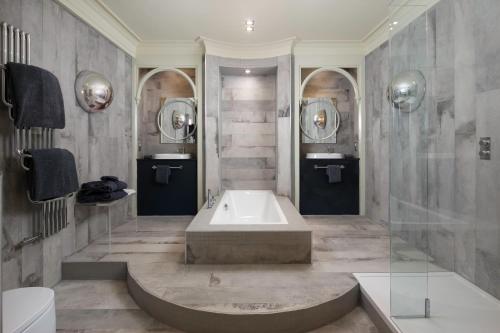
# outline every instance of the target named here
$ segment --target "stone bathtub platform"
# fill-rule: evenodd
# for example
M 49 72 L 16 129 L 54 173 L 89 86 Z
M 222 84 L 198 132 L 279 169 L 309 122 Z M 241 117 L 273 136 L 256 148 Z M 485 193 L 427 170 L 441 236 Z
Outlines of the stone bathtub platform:
M 282 219 L 284 218 L 286 222 L 275 222 L 259 223 L 237 224 L 229 222 L 226 224 L 212 223 L 215 214 L 221 214 L 221 210 L 228 208 L 221 205 L 227 205 L 226 192 L 223 197 L 218 199 L 216 205 L 209 209 L 205 205 L 196 216 L 186 230 L 186 240 L 185 263 L 190 264 L 311 264 L 312 231 L 287 197 L 274 196 L 271 192 L 272 198 L 266 198 L 266 205 L 272 200 L 270 209 L 275 209 Z M 237 211 L 246 210 L 247 202 L 243 208 Z M 256 207 L 249 207 L 251 211 Z M 254 191 L 258 192 L 268 192 L 266 191 Z

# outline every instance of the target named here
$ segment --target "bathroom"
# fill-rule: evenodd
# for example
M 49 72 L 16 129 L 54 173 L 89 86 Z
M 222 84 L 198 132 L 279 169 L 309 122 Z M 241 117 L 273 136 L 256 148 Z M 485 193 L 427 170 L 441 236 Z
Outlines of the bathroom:
M 495 0 L 460 0 L 293 2 L 282 0 L 272 2 L 120 0 L 0 0 L 0 116 L 1 252 L 1 332 L 47 333 L 244 332 L 402 332 L 498 332 L 500 313 L 500 262 L 498 198 L 500 193 L 497 105 L 500 99 L 499 32 L 500 3 Z

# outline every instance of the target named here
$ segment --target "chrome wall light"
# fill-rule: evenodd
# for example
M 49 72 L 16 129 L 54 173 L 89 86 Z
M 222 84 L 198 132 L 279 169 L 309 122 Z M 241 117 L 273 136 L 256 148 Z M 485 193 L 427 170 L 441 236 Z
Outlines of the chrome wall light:
M 114 92 L 110 81 L 101 74 L 96 72 L 88 71 L 82 71 L 77 76 L 75 83 L 75 90 L 76 98 L 80 106 L 87 112 L 92 113 L 104 111 L 112 103 Z
M 387 96 L 393 107 L 403 112 L 411 112 L 417 110 L 421 104 L 425 96 L 426 90 L 426 82 L 425 78 L 421 72 L 417 70 L 412 71 L 406 71 L 399 74 L 393 79 L 388 88 Z

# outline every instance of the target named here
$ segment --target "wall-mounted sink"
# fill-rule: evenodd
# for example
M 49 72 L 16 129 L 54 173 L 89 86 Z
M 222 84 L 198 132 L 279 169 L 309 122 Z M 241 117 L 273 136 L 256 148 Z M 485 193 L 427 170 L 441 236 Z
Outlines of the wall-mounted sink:
M 183 153 L 165 153 L 161 154 L 155 154 L 153 155 L 153 159 L 161 160 L 165 160 L 184 159 L 191 159 L 192 157 L 192 155 L 191 154 Z
M 306 159 L 344 159 L 345 157 L 345 155 L 340 153 L 307 153 L 306 155 Z

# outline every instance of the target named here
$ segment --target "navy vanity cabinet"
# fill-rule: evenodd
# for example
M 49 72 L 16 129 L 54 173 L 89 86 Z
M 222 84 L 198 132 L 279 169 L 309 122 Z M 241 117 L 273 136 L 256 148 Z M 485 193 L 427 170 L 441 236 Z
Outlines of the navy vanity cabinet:
M 138 191 L 137 195 L 138 207 L 138 215 L 195 215 L 197 212 L 197 161 L 193 159 L 185 160 L 167 160 L 137 159 L 137 183 Z M 169 184 L 158 184 L 155 180 L 155 165 L 168 165 L 172 167 L 182 166 L 182 169 L 171 169 L 171 174 L 169 180 Z
M 300 213 L 304 215 L 359 215 L 359 159 L 302 159 L 300 173 Z M 328 165 L 340 165 L 344 167 L 341 171 L 342 180 L 338 183 L 329 183 L 325 169 L 315 169 L 315 165 L 319 167 L 324 167 Z

